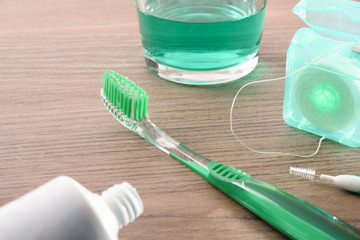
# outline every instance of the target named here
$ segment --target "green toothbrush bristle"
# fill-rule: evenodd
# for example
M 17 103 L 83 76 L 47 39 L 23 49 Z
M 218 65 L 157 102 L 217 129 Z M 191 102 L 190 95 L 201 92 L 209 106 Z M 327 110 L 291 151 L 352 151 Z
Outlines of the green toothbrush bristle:
M 105 71 L 105 74 L 103 76 L 103 87 L 104 93 L 110 102 L 119 110 L 125 115 L 129 118 L 136 121 L 143 118 L 147 117 L 147 113 L 148 97 L 145 91 L 143 90 L 133 82 L 121 75 L 112 71 Z

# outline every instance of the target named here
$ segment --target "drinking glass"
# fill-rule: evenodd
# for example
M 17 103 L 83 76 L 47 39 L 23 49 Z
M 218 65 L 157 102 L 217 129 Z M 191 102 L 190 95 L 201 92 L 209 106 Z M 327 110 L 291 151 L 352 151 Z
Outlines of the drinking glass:
M 135 0 L 137 9 L 140 31 L 145 59 L 148 68 L 161 78 L 184 84 L 199 85 L 220 84 L 238 79 L 248 74 L 256 67 L 258 60 L 258 54 L 263 27 L 266 4 L 266 0 Z

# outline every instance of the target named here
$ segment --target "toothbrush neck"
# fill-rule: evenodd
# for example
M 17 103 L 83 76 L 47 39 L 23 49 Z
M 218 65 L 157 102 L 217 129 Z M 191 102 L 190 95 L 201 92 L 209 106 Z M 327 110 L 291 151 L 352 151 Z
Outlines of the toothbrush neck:
M 207 165 L 212 161 L 192 151 L 172 138 L 164 132 L 153 123 L 151 122 L 149 117 L 145 117 L 147 118 L 141 120 L 137 122 L 140 128 L 137 129 L 139 135 L 140 135 L 153 144 L 158 148 L 166 153 L 171 155 L 179 160 L 180 159 L 187 162 L 191 161 L 192 162 L 198 165 L 202 168 L 207 169 Z

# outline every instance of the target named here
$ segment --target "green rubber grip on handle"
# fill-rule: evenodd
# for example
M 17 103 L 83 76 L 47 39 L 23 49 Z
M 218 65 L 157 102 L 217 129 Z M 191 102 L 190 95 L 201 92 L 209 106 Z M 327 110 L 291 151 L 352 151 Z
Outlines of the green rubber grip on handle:
M 321 240 L 330 239 L 360 239 L 360 230 L 339 219 L 331 214 L 303 200 L 272 185 L 251 176 L 235 168 L 215 162 L 212 162 L 207 166 L 209 170 L 209 175 L 202 174 L 203 177 L 220 190 L 247 208 L 284 234 L 293 239 Z

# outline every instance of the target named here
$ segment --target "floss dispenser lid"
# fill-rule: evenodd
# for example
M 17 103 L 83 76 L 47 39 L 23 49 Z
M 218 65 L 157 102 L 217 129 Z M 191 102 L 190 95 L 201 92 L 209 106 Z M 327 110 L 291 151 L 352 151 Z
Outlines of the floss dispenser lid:
M 321 33 L 330 34 L 335 38 L 337 36 L 344 41 L 343 37 L 352 40 L 360 41 L 360 2 L 349 0 L 302 0 L 293 8 L 293 12 L 309 26 L 313 29 Z

